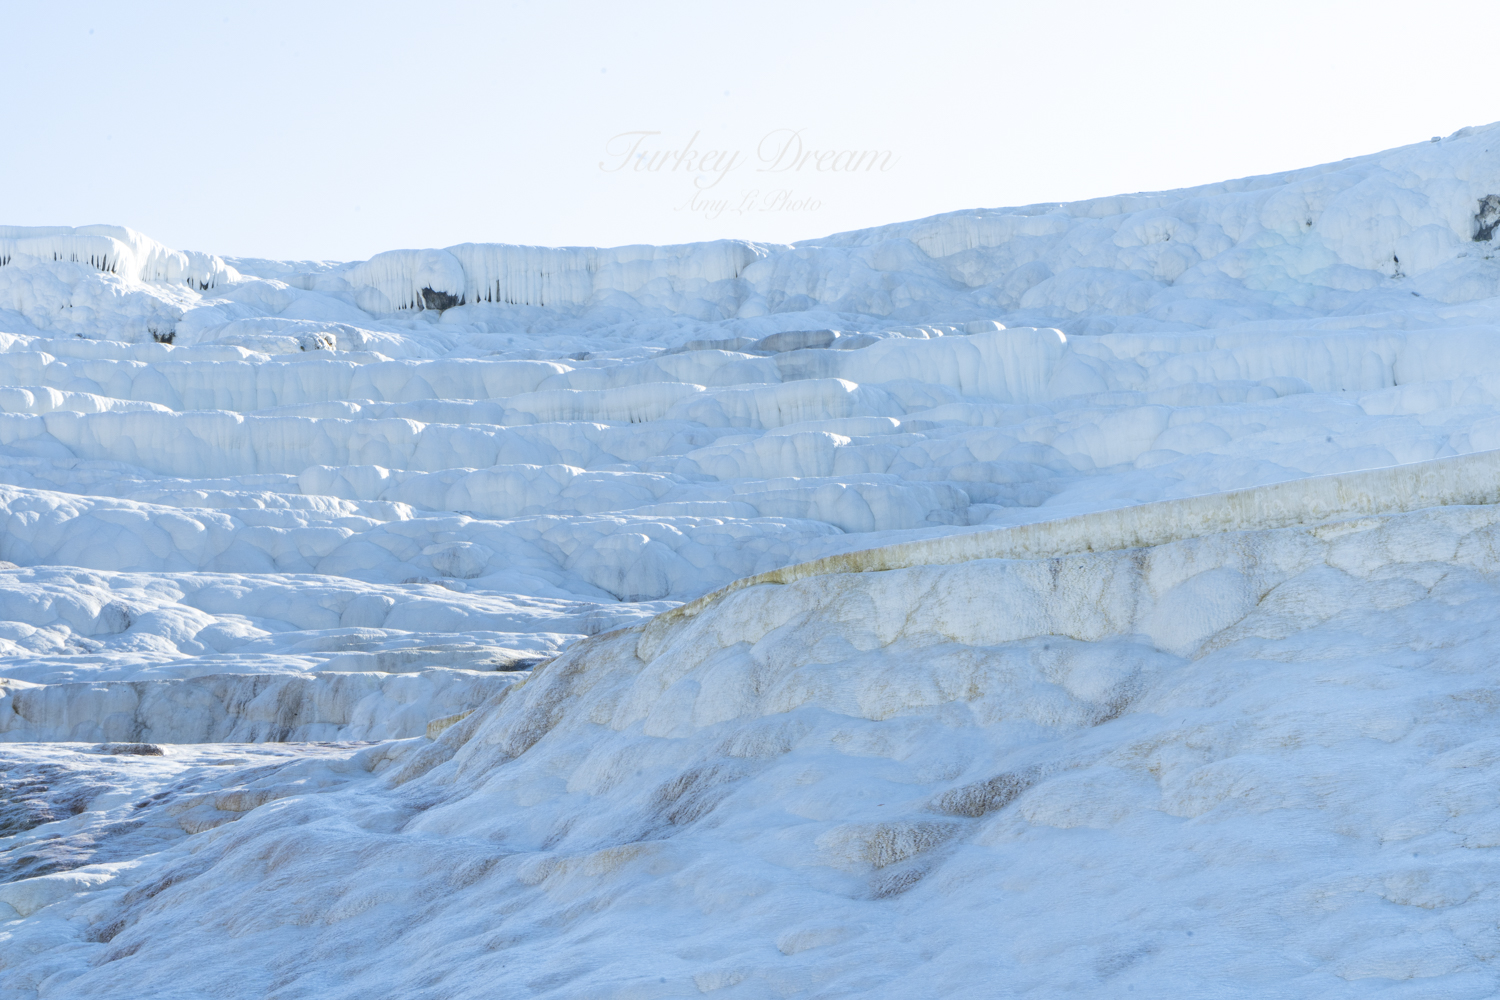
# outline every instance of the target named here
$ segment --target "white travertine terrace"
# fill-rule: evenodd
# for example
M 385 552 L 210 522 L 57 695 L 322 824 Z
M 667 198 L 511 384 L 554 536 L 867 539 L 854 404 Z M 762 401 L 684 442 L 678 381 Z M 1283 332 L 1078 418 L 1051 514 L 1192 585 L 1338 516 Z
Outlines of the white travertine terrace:
M 383 253 L 360 263 L 265 261 L 175 251 L 122 227 L 0 229 L 0 987 L 16 996 L 536 997 L 1493 996 L 1500 992 L 1500 817 L 1494 627 L 1500 607 L 1500 126 L 1331 164 L 1179 191 L 953 214 L 780 246 L 729 240 L 675 247 L 547 248 L 478 243 Z

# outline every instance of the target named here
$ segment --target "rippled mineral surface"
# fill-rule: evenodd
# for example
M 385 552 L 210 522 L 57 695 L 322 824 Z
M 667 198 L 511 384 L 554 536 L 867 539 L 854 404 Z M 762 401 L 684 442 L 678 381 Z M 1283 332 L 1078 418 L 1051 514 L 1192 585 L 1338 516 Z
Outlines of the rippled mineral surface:
M 0 228 L 0 987 L 5 997 L 463 998 L 870 997 L 1495 997 L 1500 984 L 1500 125 L 1333 164 L 1179 191 L 955 213 L 784 246 L 742 242 L 564 249 L 478 243 L 388 252 L 358 263 L 253 261 L 175 250 L 123 227 Z

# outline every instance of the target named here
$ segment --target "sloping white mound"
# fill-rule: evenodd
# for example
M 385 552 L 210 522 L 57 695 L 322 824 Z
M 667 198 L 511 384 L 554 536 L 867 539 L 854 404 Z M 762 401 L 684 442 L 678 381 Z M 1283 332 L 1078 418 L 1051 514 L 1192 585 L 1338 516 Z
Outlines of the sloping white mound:
M 876 572 L 818 574 L 737 590 L 697 610 L 581 643 L 436 739 L 375 746 L 348 759 L 177 778 L 196 750 L 111 759 L 85 747 L 48 752 L 49 783 L 85 803 L 80 814 L 23 832 L 10 854 L 72 851 L 79 866 L 0 889 L 23 921 L 10 926 L 8 984 L 66 997 L 118 993 L 325 996 L 405 995 L 662 997 L 725 990 L 724 995 L 1116 996 L 1127 992 L 1355 996 L 1409 981 L 1448 997 L 1491 995 L 1500 811 L 1487 793 L 1499 766 L 1488 635 L 1500 601 L 1500 507 L 1452 506 L 1270 529 L 1224 531 L 1151 546 L 1026 560 L 984 559 Z M 137 858 L 147 830 L 165 850 Z

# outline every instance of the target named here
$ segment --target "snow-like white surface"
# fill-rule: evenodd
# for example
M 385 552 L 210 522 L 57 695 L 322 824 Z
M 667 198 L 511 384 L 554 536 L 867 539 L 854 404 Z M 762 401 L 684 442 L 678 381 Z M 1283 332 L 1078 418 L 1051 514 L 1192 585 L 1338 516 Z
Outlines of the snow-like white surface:
M 353 264 L 248 260 L 174 251 L 121 227 L 0 229 L 0 784 L 0 867 L 0 983 L 22 995 L 61 996 L 935 996 L 1493 996 L 1498 948 L 1491 635 L 1500 573 L 1500 435 L 1500 126 L 1336 164 L 1182 191 L 942 216 L 798 244 L 554 249 L 487 244 L 387 253 Z

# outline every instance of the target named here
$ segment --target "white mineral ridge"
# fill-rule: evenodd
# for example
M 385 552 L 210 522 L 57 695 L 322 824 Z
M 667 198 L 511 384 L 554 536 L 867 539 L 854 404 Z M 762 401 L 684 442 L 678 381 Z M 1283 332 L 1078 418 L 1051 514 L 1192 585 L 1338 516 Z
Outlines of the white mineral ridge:
M 476 244 L 382 253 L 365 262 L 276 262 L 176 251 L 120 226 L 0 228 L 0 981 L 6 995 L 67 998 L 892 997 L 1475 997 L 1500 994 L 1500 710 L 1494 653 L 1500 594 L 1500 125 L 1334 164 L 1178 191 L 958 213 L 783 246 L 738 242 L 597 249 Z

